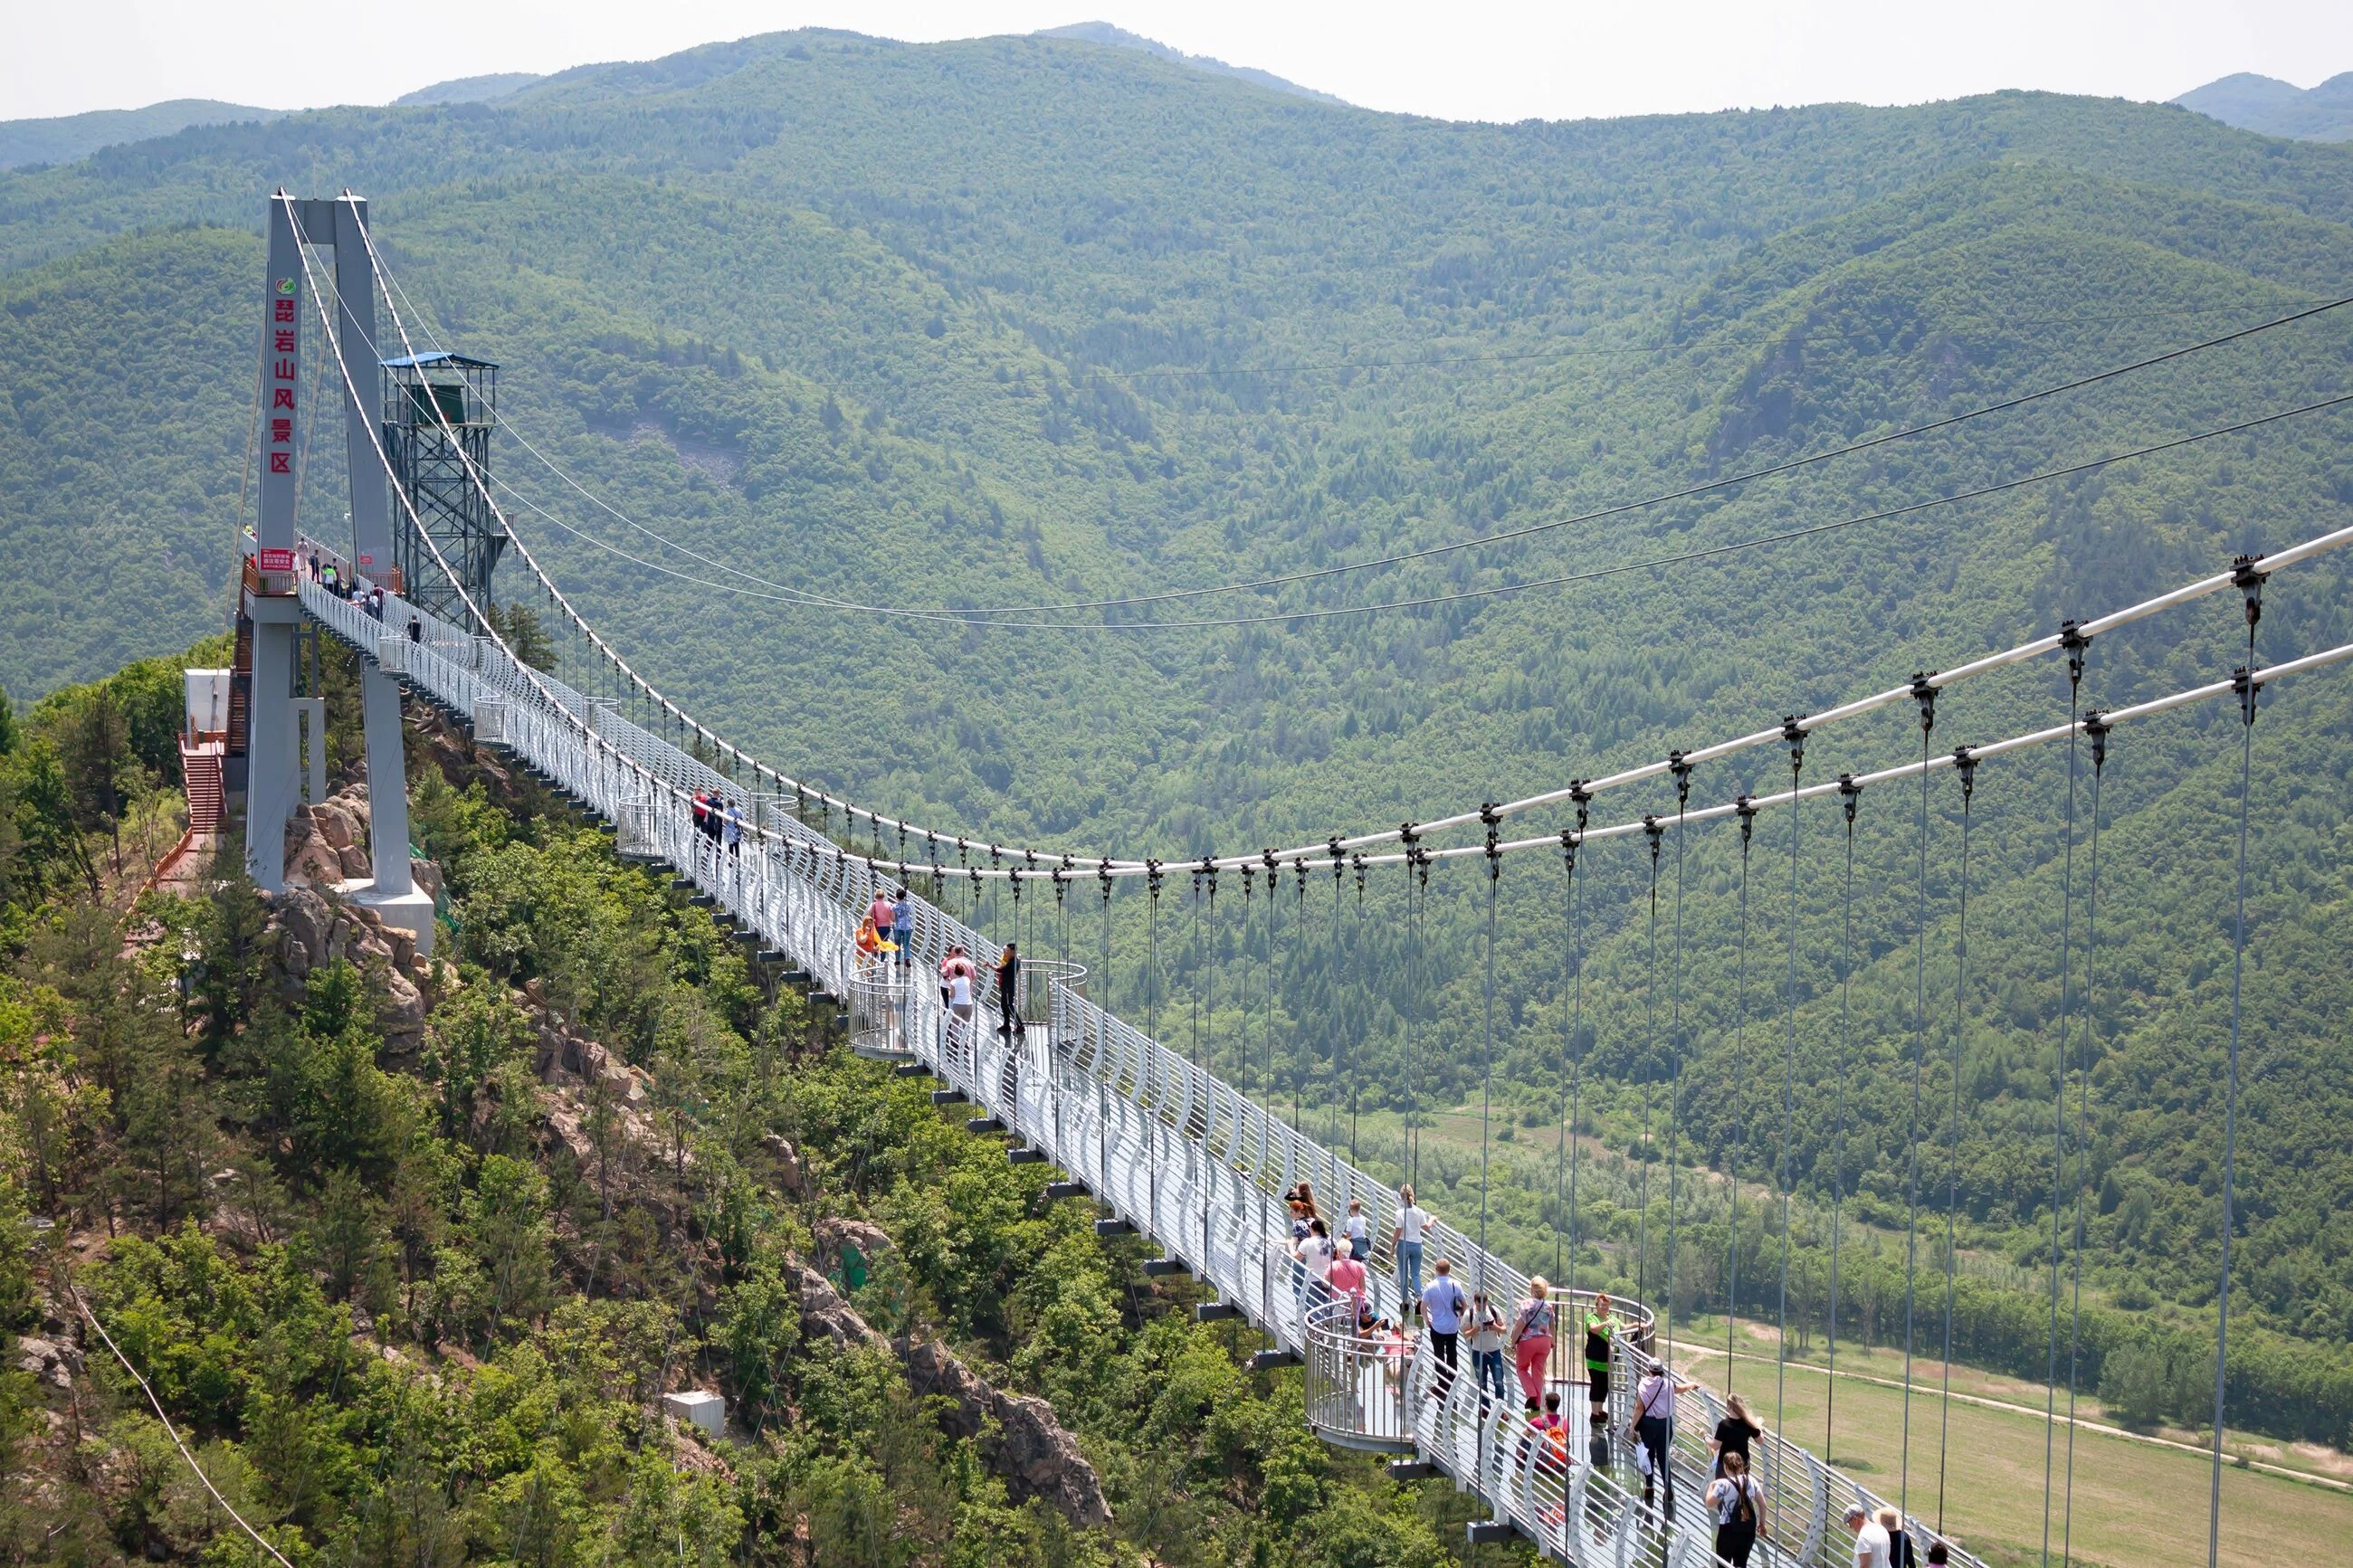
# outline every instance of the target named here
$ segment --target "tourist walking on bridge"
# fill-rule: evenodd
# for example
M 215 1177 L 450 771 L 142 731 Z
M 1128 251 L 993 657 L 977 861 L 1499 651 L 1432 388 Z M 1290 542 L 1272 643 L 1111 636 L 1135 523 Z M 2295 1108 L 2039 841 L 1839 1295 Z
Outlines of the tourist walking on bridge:
M 1409 1184 L 1399 1189 L 1399 1206 L 1391 1237 L 1400 1293 L 1405 1311 L 1413 1311 L 1422 1294 L 1422 1264 L 1425 1230 L 1431 1222 L 1431 1215 L 1418 1205 L 1413 1187 Z
M 1622 1325 L 1615 1317 L 1610 1297 L 1604 1291 L 1596 1294 L 1585 1325 L 1585 1359 L 1588 1376 L 1589 1407 L 1596 1424 L 1605 1424 L 1610 1384 L 1611 1345 Z
M 1529 1298 L 1522 1302 L 1514 1314 L 1509 1342 L 1515 1356 L 1516 1373 L 1527 1403 L 1533 1408 L 1542 1398 L 1556 1338 L 1556 1308 L 1551 1301 L 1549 1282 L 1540 1276 L 1531 1279 Z
M 1330 1274 L 1336 1258 L 1336 1250 L 1325 1222 L 1317 1216 L 1308 1222 L 1308 1234 L 1294 1246 L 1294 1256 L 1300 1266 L 1304 1289 L 1303 1305 L 1311 1310 L 1331 1300 Z
M 1763 1505 L 1762 1489 L 1750 1474 L 1744 1453 L 1734 1451 L 1723 1455 L 1721 1474 L 1709 1485 L 1705 1498 L 1715 1514 L 1715 1552 L 1736 1568 L 1746 1568 L 1756 1540 Z
M 1752 1469 L 1750 1448 L 1752 1441 L 1762 1435 L 1762 1427 L 1751 1415 L 1743 1397 L 1736 1394 L 1727 1396 L 1725 1415 L 1719 1421 L 1709 1444 L 1715 1458 L 1714 1473 L 1720 1476 L 1725 1473 L 1725 1460 L 1735 1455 L 1741 1460 L 1745 1470 Z
M 1654 1481 L 1664 1479 L 1664 1511 L 1670 1520 L 1674 1517 L 1676 1494 L 1670 1458 L 1675 1401 L 1679 1394 L 1697 1389 L 1697 1383 L 1678 1381 L 1663 1361 L 1652 1359 L 1635 1394 L 1635 1417 L 1628 1429 L 1628 1436 L 1641 1444 L 1649 1461 L 1644 1479 L 1643 1500 L 1646 1505 L 1653 1500 Z
M 998 1008 L 1000 1015 L 999 1035 L 1008 1039 L 1016 1038 L 1026 1033 L 1018 1008 L 1019 959 L 1016 943 L 1008 942 L 1002 947 L 995 970 Z
M 1451 1277 L 1451 1260 L 1440 1257 L 1434 1265 L 1434 1278 L 1420 1296 L 1421 1311 L 1436 1359 L 1443 1366 L 1437 1390 L 1442 1394 L 1457 1366 L 1457 1342 L 1464 1314 L 1471 1303 L 1460 1286 Z
M 897 890 L 892 904 L 892 940 L 898 949 L 898 963 L 902 970 L 912 967 L 913 933 L 914 906 L 907 888 L 902 885 Z
M 1475 1383 L 1484 1402 L 1490 1388 L 1495 1400 L 1507 1398 L 1504 1370 L 1504 1353 L 1507 1341 L 1504 1319 L 1483 1289 L 1473 1292 L 1469 1330 Z
M 1861 1503 L 1855 1503 L 1844 1511 L 1844 1523 L 1856 1537 L 1852 1553 L 1853 1568 L 1890 1568 L 1891 1541 L 1889 1533 Z

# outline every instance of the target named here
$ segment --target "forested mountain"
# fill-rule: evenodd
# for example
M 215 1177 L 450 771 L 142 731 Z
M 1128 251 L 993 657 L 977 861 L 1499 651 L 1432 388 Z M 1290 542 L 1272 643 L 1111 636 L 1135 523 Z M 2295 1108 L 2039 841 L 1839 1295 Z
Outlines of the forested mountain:
M 1913 109 L 1822 108 L 1514 127 L 1440 123 L 1315 102 L 1082 40 L 999 38 L 921 47 L 807 31 L 556 75 L 495 103 L 327 111 L 169 136 L 0 182 L 0 680 L 34 693 L 218 627 L 240 504 L 260 192 L 361 190 L 423 331 L 501 363 L 504 416 L 613 510 L 591 506 L 511 438 L 497 450 L 518 528 L 621 649 L 708 721 L 786 769 L 957 835 L 1169 858 L 1302 841 L 1551 788 L 1902 682 L 2353 521 L 2353 417 L 2329 410 L 1977 500 L 1677 566 L 1408 611 L 1179 630 L 994 629 L 787 605 L 789 591 L 899 606 L 1069 605 L 1302 573 L 1576 516 L 1976 407 L 2323 303 L 2353 279 L 2353 149 L 2263 140 L 2179 109 L 2012 92 Z M 1556 857 L 1514 858 L 1501 879 L 1493 1008 L 1499 1100 L 1530 1125 L 1556 1121 L 1566 1067 L 1585 1062 L 1581 1124 L 1614 1149 L 1661 1155 L 1672 1093 L 1679 1149 L 1761 1181 L 1778 1168 L 1784 1008 L 1795 1013 L 1788 1169 L 1810 1205 L 1839 1192 L 1899 1234 L 1915 1184 L 1942 1214 L 1954 1033 L 1961 1035 L 1961 1237 L 2008 1311 L 2040 1289 L 2053 1194 L 2091 1193 L 2091 1294 L 2194 1341 L 2214 1295 L 2238 731 L 2228 700 L 2120 729 L 2102 779 L 2099 905 L 2088 909 L 2089 757 L 2078 753 L 2072 867 L 2063 749 L 1987 763 L 1970 805 L 1968 990 L 1957 997 L 1961 796 L 1949 773 L 1919 798 L 1875 789 L 1858 816 L 1852 946 L 1843 939 L 1843 828 L 1827 803 L 1803 815 L 1791 963 L 1787 813 L 1757 821 L 1743 987 L 1737 829 L 1669 830 L 1664 898 L 1681 921 L 1652 962 L 1640 836 L 1587 850 L 1573 947 Z M 2279 688 L 2256 724 L 2240 1183 L 2243 1297 L 2317 1409 L 2339 1410 L 2353 1321 L 2353 1086 L 2344 1029 L 2348 692 L 2327 674 Z M 1182 878 L 1159 910 L 1165 981 L 1146 986 L 1145 901 L 1122 895 L 1107 981 L 1122 1006 L 1206 1001 L 1202 1047 L 1225 1070 L 1307 1106 L 1358 1105 L 1374 1154 L 1395 1158 L 1397 1112 L 1475 1099 L 1482 1051 L 1484 879 L 1461 861 L 1436 872 L 1418 933 L 1393 871 L 1335 895 L 1325 879 L 1243 934 L 1230 877 L 1196 948 Z M 2345 311 L 1779 478 L 1378 571 L 1119 608 L 1122 621 L 1271 617 L 1519 584 L 1911 505 L 2340 396 L 2353 340 Z M 2224 676 L 2245 657 L 2239 598 L 2226 594 L 2098 641 L 2081 700 L 2108 709 Z M 2067 680 L 2049 659 L 1954 689 L 1936 710 L 1936 749 L 2063 721 Z M 2346 640 L 2345 571 L 2327 560 L 2275 578 L 2257 632 L 2265 661 Z M 1908 706 L 1810 742 L 1809 781 L 1918 753 Z M 1550 1258 L 1554 1173 L 1524 1155 L 1491 1197 L 1512 1244 Z M 2091 1156 L 2052 1181 L 2053 1104 L 2089 1063 Z M 1694 804 L 1786 781 L 1771 746 L 1698 770 Z M 310 526 L 340 528 L 341 450 L 322 440 L 304 482 Z M 1481 1195 L 1440 1146 L 1428 1173 L 1455 1214 Z M 1596 820 L 1675 808 L 1664 781 Z M 2342 1440 L 2342 1413 L 2276 1425 Z
M 0 169 L 76 161 L 100 148 L 169 134 L 192 125 L 213 125 L 238 121 L 260 122 L 277 118 L 282 111 L 206 100 L 187 99 L 166 101 L 134 110 L 102 110 L 68 116 L 0 121 Z

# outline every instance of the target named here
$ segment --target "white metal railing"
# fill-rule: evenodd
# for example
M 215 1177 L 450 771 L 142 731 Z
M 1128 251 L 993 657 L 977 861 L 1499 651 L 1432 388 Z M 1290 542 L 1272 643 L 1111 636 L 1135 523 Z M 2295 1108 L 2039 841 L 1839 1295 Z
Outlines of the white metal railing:
M 1400 1361 L 1397 1404 L 1364 1399 L 1367 1370 L 1386 1380 L 1388 1364 L 1320 1330 L 1293 1258 L 1282 1193 L 1304 1178 L 1328 1215 L 1360 1200 L 1371 1223 L 1368 1292 L 1380 1315 L 1398 1320 L 1404 1299 L 1390 1238 L 1399 1206 L 1396 1191 L 1088 999 L 1078 966 L 1025 959 L 1012 1024 L 1001 1017 L 987 975 L 998 948 L 927 900 L 915 899 L 911 980 L 863 967 L 852 940 L 860 913 L 902 881 L 622 716 L 544 674 L 525 674 L 494 641 L 469 635 L 387 594 L 382 620 L 304 577 L 298 588 L 306 612 L 329 630 L 402 679 L 614 822 L 621 852 L 670 865 L 808 973 L 814 987 L 847 999 L 873 1054 L 918 1061 L 1077 1181 L 1122 1224 L 1150 1237 L 1283 1349 L 1308 1361 L 1318 1428 L 1336 1441 L 1407 1442 L 1548 1552 L 1585 1563 L 1644 1568 L 1704 1568 L 1715 1560 L 1703 1493 L 1716 1404 L 1704 1391 L 1679 1401 L 1673 1451 L 1681 1520 L 1646 1507 L 1622 1486 L 1623 1462 L 1599 1468 L 1571 1453 L 1585 1430 L 1569 1380 L 1557 1377 L 1571 1430 L 1566 1447 L 1529 1426 L 1516 1400 L 1480 1401 L 1469 1373 L 1441 1379 L 1426 1341 Z M 1801 1448 L 1770 1434 L 1755 1447 L 1768 1503 L 1757 1550 L 1773 1568 L 1828 1568 L 1842 1556 L 1829 1540 L 1830 1510 L 1852 1500 L 1876 1510 L 1883 1500 Z M 1447 1258 L 1457 1279 L 1507 1308 L 1527 1293 L 1527 1277 L 1454 1228 L 1435 1222 L 1424 1231 L 1424 1269 Z M 969 1023 L 952 1015 L 934 981 L 950 945 L 961 946 L 983 973 Z M 1647 1361 L 1651 1314 L 1629 1301 L 1610 1411 L 1622 1427 L 1635 1364 Z M 699 792 L 734 803 L 747 827 L 732 847 L 697 827 L 689 800 Z M 1554 1365 L 1575 1364 L 1577 1345 L 1562 1343 Z M 1564 1310 L 1561 1340 L 1571 1340 L 1577 1315 Z

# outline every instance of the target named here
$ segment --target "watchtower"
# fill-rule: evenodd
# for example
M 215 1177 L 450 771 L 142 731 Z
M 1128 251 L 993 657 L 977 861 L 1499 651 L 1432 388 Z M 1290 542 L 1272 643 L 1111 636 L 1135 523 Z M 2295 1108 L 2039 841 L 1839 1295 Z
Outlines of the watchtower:
M 508 538 L 485 490 L 496 400 L 496 364 L 456 353 L 437 351 L 381 361 L 384 446 L 396 482 L 409 500 L 417 523 L 409 522 L 405 508 L 397 521 L 396 556 L 409 601 L 452 624 L 464 626 L 470 618 L 459 593 L 432 558 L 418 523 L 477 606 L 491 603 L 491 577 Z

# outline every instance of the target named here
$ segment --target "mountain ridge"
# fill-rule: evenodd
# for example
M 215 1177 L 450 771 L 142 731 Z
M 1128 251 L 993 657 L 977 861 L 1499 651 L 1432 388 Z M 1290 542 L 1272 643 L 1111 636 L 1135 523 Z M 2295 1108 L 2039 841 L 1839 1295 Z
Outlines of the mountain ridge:
M 2274 78 L 2243 72 L 2223 77 L 2169 100 L 2238 128 L 2267 135 L 2325 142 L 2353 141 L 2353 70 L 2334 76 L 2306 90 Z
M 1207 73 L 1229 76 L 1272 89 L 1330 104 L 1346 105 L 1346 100 L 1303 85 L 1259 68 L 1231 65 L 1212 57 L 1191 55 L 1100 19 L 1039 30 L 1034 37 L 1082 41 L 1136 50 Z

